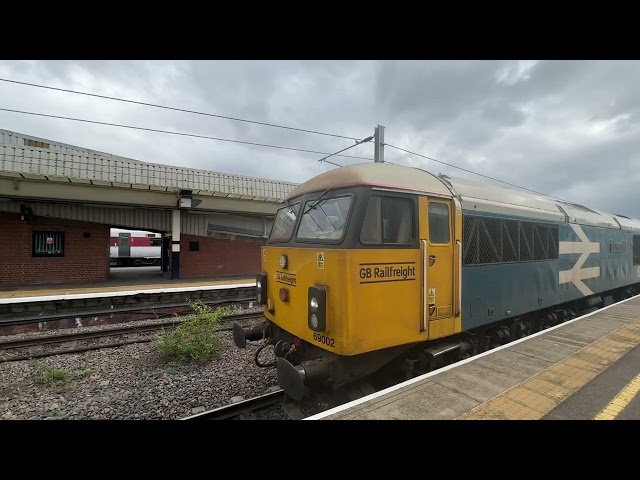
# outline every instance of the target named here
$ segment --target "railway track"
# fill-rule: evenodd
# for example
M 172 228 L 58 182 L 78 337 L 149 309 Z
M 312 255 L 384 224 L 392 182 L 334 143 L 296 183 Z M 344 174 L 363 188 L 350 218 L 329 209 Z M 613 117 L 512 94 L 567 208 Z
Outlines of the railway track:
M 239 419 L 242 415 L 252 414 L 262 410 L 268 409 L 284 402 L 285 398 L 284 391 L 280 390 L 242 401 L 190 416 L 181 420 L 224 420 Z
M 10 314 L 0 315 L 0 327 L 6 327 L 36 323 L 59 321 L 69 319 L 83 319 L 93 317 L 125 315 L 148 315 L 148 318 L 156 318 L 164 316 L 185 314 L 192 311 L 188 301 L 177 301 L 171 302 L 165 301 L 161 302 L 126 305 L 113 305 L 95 308 L 77 309 L 64 309 L 60 311 L 46 312 L 40 312 L 32 314 Z M 237 296 L 225 297 L 214 299 L 195 299 L 208 306 L 219 306 L 229 304 L 255 301 L 255 295 L 239 295 Z
M 75 353 L 106 348 L 111 348 L 136 343 L 150 342 L 159 334 L 169 331 L 177 327 L 183 320 L 177 318 L 148 325 L 126 325 L 94 331 L 47 335 L 24 339 L 0 342 L 0 362 L 16 361 L 62 354 Z M 248 313 L 232 314 L 221 317 L 221 323 L 223 324 L 233 321 L 239 321 L 262 317 L 262 312 L 257 311 Z M 231 330 L 231 327 L 221 326 L 215 330 L 220 331 Z
M 316 405 L 309 401 L 301 402 L 294 401 L 287 397 L 280 387 L 275 391 L 252 398 L 220 407 L 180 419 L 183 420 L 265 420 L 269 419 L 280 420 L 301 420 L 308 416 L 319 413 L 333 406 L 325 404 L 324 406 Z

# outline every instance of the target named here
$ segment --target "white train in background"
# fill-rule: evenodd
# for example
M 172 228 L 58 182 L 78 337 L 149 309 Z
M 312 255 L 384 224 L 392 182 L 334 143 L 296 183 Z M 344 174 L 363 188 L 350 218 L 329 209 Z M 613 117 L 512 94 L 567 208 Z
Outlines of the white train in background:
M 155 265 L 160 266 L 161 262 L 162 236 L 158 233 L 112 228 L 110 235 L 110 265 L 122 267 L 129 266 Z

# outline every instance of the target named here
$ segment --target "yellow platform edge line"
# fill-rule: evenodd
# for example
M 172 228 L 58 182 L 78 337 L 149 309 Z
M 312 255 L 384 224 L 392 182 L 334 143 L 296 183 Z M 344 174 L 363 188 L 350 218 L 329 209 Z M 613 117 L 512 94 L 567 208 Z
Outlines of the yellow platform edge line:
M 619 415 L 640 391 L 640 374 L 638 374 L 613 398 L 609 404 L 602 409 L 594 419 L 595 420 L 613 420 Z
M 573 354 L 541 371 L 529 379 L 525 380 L 479 405 L 467 412 L 455 418 L 455 420 L 500 419 L 540 419 L 569 397 L 637 345 L 637 331 L 640 327 L 640 317 L 633 322 L 626 324 L 595 341 L 585 346 Z M 552 401 L 547 403 L 541 408 L 541 402 L 533 402 L 533 395 L 521 395 L 519 391 L 534 393 L 537 389 L 529 387 L 543 380 L 549 389 L 541 395 Z M 598 363 L 592 362 L 589 371 L 576 365 L 576 361 L 584 360 L 585 353 L 601 357 L 604 361 Z M 561 380 L 562 375 L 568 376 L 566 384 L 556 384 L 556 380 Z M 526 416 L 522 417 L 522 407 L 530 409 Z M 609 337 L 624 337 L 626 341 L 616 341 Z M 608 419 L 612 414 L 608 412 L 604 416 Z M 628 337 L 632 338 L 635 342 L 630 343 Z M 568 377 L 573 372 L 572 378 Z

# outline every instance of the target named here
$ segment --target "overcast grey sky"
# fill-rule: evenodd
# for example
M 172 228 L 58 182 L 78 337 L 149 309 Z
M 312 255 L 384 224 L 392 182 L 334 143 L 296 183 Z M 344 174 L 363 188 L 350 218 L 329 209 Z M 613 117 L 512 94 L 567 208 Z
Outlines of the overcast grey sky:
M 640 218 L 640 61 L 0 61 L 0 78 L 23 81 L 252 120 L 361 138 L 372 135 L 377 124 L 385 125 L 385 142 L 446 162 L 597 209 Z M 30 116 L 0 111 L 0 128 L 145 161 L 296 182 L 302 182 L 319 173 L 337 167 L 318 163 L 319 155 Z M 0 82 L 0 107 L 327 152 L 334 152 L 351 145 L 354 141 L 160 109 Z M 480 177 L 386 147 L 385 156 L 388 161 L 481 181 Z M 371 143 L 349 149 L 345 154 L 374 158 Z M 333 156 L 331 160 L 344 165 L 365 161 Z

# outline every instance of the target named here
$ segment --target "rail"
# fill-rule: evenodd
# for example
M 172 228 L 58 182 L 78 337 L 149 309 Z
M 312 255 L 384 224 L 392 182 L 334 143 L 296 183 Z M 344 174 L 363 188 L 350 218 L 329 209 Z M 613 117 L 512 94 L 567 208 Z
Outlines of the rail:
M 283 402 L 285 397 L 284 391 L 282 389 L 269 393 L 249 399 L 227 405 L 181 419 L 182 420 L 226 420 L 235 418 L 245 414 L 250 413 L 276 405 Z
M 13 314 L 4 318 L 0 317 L 0 327 L 5 326 L 11 326 L 59 320 L 70 318 L 82 318 L 125 313 L 132 313 L 137 312 L 150 314 L 150 318 L 158 317 L 156 310 L 160 311 L 164 309 L 184 307 L 187 310 L 191 311 L 188 300 L 177 302 L 143 303 L 138 305 L 122 306 L 114 306 L 85 310 L 62 309 L 61 311 L 44 314 L 41 313 L 21 316 Z M 255 296 L 235 296 L 212 299 L 194 299 L 199 301 L 206 305 L 219 305 L 255 301 Z

